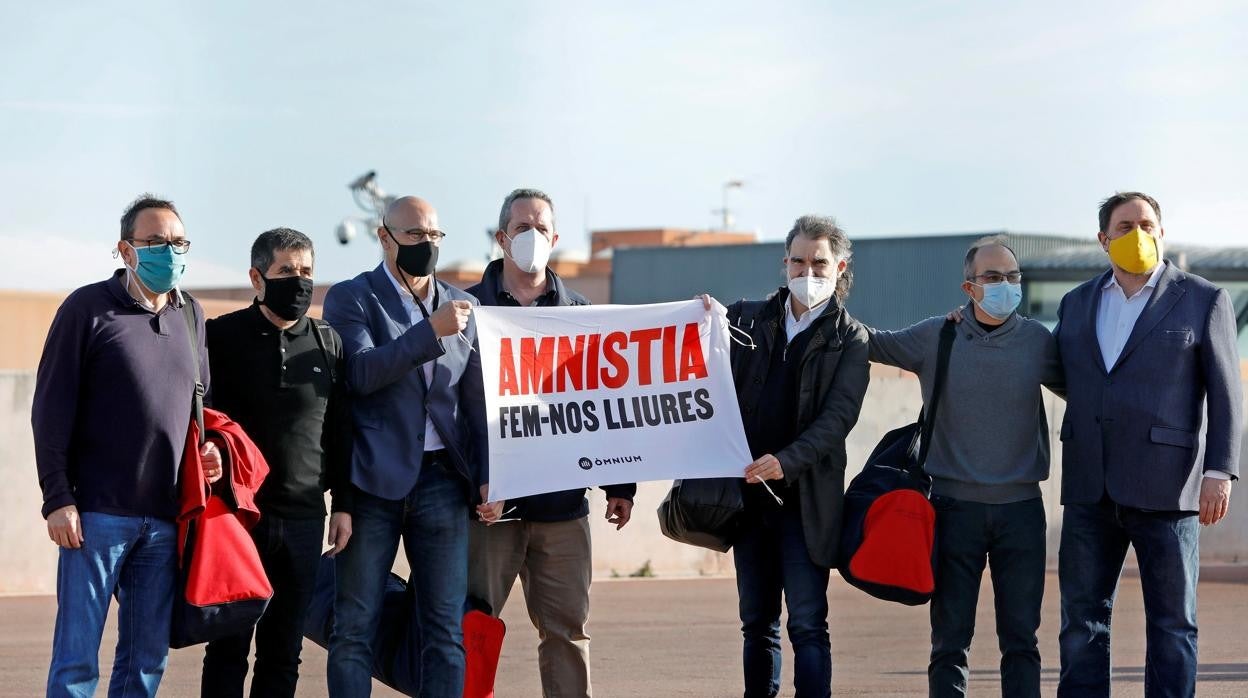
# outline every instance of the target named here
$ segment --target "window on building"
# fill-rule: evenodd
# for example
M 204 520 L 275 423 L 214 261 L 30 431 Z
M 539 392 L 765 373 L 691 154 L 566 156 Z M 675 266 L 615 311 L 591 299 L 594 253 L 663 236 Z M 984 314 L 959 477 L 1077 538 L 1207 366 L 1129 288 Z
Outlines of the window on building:
M 1056 324 L 1058 307 L 1064 295 L 1078 285 L 1081 281 L 1070 280 L 1044 281 L 1027 281 L 1024 276 L 1024 294 L 1025 304 L 1022 314 L 1043 323 L 1051 330 Z
M 1025 281 L 1023 314 L 1041 322 L 1051 329 L 1057 324 L 1057 309 L 1063 296 L 1081 282 L 1060 280 L 1050 281 Z M 1234 309 L 1241 319 L 1238 336 L 1239 355 L 1241 359 L 1248 359 L 1248 281 L 1219 281 L 1214 278 L 1213 282 L 1226 289 L 1231 297 Z
M 1231 282 L 1215 282 L 1227 290 L 1231 298 L 1234 309 L 1241 321 L 1248 320 L 1247 308 L 1248 310 L 1248 281 L 1235 281 Z M 1248 321 L 1239 327 L 1238 340 L 1238 347 L 1240 360 L 1248 359 Z

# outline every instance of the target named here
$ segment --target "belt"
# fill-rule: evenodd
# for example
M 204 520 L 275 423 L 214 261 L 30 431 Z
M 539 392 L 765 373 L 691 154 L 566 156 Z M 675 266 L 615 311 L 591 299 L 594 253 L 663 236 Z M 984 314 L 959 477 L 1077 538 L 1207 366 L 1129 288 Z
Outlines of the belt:
M 423 455 L 422 463 L 428 463 L 445 462 L 447 459 L 447 453 L 446 449 L 438 449 L 431 451 L 425 451 Z

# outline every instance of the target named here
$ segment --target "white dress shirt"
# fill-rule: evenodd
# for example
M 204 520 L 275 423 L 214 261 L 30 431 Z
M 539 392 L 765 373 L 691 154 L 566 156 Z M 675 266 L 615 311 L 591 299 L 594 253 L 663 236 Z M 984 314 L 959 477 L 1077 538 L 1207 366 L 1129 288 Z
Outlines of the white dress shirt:
M 828 299 L 814 307 L 810 308 L 799 317 L 794 316 L 792 308 L 792 299 L 791 297 L 784 303 L 785 313 L 785 327 L 787 339 L 791 341 L 798 334 L 809 327 L 813 322 L 828 306 Z
M 1159 263 L 1154 269 L 1145 285 L 1129 298 L 1112 274 L 1102 288 L 1096 328 L 1098 340 L 1106 369 L 1111 369 L 1119 358 L 1134 327 L 1147 304 L 1165 268 L 1165 263 Z M 1230 479 L 1230 474 L 1215 470 L 1207 470 L 1203 475 L 1217 479 Z
M 412 295 L 405 286 L 391 272 L 388 266 L 383 264 L 386 273 L 398 294 L 405 308 L 409 313 L 412 327 L 426 320 L 418 307 Z M 445 446 L 431 419 L 427 415 L 425 429 L 424 448 L 426 452 L 443 449 Z M 432 385 L 434 368 L 437 359 L 425 362 L 420 367 L 425 379 L 426 390 Z M 421 300 L 426 309 L 432 312 L 430 304 L 434 281 L 432 277 Z

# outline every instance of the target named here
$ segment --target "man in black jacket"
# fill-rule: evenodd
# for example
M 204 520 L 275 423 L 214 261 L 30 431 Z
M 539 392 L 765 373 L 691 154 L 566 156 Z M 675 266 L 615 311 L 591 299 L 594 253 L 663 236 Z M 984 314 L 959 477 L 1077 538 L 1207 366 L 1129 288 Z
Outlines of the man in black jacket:
M 728 321 L 751 336 L 751 345 L 731 347 L 732 370 L 748 444 L 755 459 L 746 469 L 746 523 L 734 545 L 743 645 L 745 696 L 776 696 L 780 687 L 781 658 L 779 625 L 782 593 L 788 607 L 788 633 L 795 657 L 794 680 L 797 697 L 831 695 L 831 662 L 826 593 L 830 568 L 836 564 L 846 463 L 845 440 L 858 418 L 869 380 L 867 331 L 842 308 L 851 284 L 850 241 L 831 217 L 802 216 L 787 235 L 784 263 L 787 285 L 764 301 L 741 301 L 728 308 Z
M 590 696 L 589 639 L 585 629 L 589 611 L 589 591 L 592 572 L 588 505 L 583 488 L 508 500 L 510 520 L 490 525 L 474 521 L 470 529 L 469 594 L 487 602 L 495 615 L 500 614 L 517 576 L 521 579 L 529 614 L 541 637 L 538 653 L 544 695 L 565 697 Z M 589 304 L 585 298 L 566 287 L 558 276 L 546 267 L 550 252 L 557 239 L 551 197 L 536 189 L 518 189 L 508 195 L 502 206 L 495 238 L 505 255 L 488 266 L 480 283 L 467 290 L 485 306 L 572 306 Z M 605 486 L 608 522 L 621 529 L 630 519 L 636 484 Z
M 238 422 L 254 440 L 271 469 L 255 499 L 263 516 L 252 532 L 275 595 L 256 628 L 256 658 L 250 696 L 269 698 L 295 695 L 304 621 L 314 588 L 325 520 L 324 490 L 335 487 L 329 537 L 335 554 L 345 546 L 351 534 L 350 488 L 345 486 L 350 454 L 350 417 L 347 411 L 342 344 L 338 334 L 326 323 L 306 317 L 312 299 L 313 243 L 306 235 L 292 229 L 280 228 L 262 233 L 252 246 L 249 276 L 258 296 L 250 307 L 207 321 L 207 346 L 213 377 L 212 405 Z M 201 686 L 202 696 L 242 696 L 252 635 L 251 631 L 207 644 Z

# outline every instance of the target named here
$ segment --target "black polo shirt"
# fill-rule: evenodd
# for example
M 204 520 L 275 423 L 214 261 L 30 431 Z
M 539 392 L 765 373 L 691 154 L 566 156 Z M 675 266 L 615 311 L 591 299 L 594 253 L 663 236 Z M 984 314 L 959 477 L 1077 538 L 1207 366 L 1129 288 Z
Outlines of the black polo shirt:
M 350 421 L 346 414 L 344 363 L 340 339 L 328 325 L 317 326 L 306 316 L 286 330 L 279 329 L 264 316 L 257 301 L 250 307 L 207 321 L 207 346 L 214 379 L 210 403 L 240 424 L 257 445 L 271 467 L 256 500 L 262 512 L 285 518 L 316 518 L 325 516 L 323 493 L 336 483 L 345 482 L 350 456 Z M 333 509 L 346 510 L 346 503 L 336 495 Z

